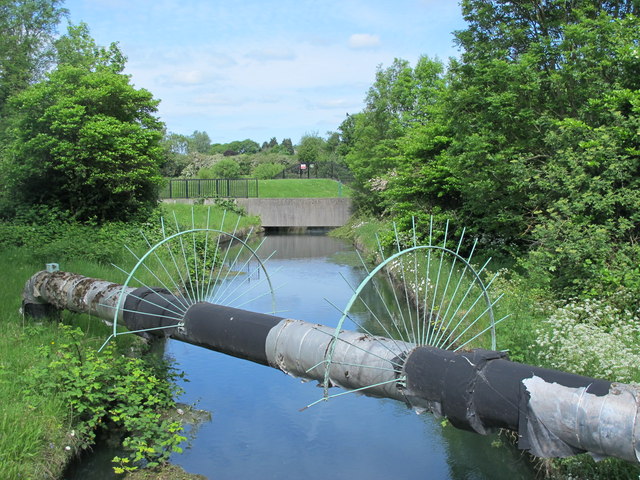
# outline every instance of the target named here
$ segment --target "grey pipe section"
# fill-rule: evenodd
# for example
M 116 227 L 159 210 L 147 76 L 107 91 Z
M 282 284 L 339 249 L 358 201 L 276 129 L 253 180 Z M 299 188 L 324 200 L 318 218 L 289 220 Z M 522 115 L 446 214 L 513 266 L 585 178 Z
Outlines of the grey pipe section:
M 404 353 L 413 349 L 415 345 L 379 337 L 373 337 L 356 332 L 343 331 L 335 346 L 330 366 L 329 379 L 332 385 L 351 390 L 357 390 L 369 385 L 375 385 L 364 392 L 369 395 L 383 397 L 404 401 L 404 395 L 395 382 L 402 374 L 400 366 L 394 369 L 394 365 L 399 364 Z M 325 359 L 334 337 L 334 330 L 325 326 L 285 318 L 269 331 L 266 340 L 266 352 L 270 366 L 277 368 L 292 376 L 324 381 L 326 365 Z
M 527 408 L 528 421 L 526 433 L 531 440 L 530 451 L 539 456 L 567 456 L 585 451 L 591 453 L 597 460 L 611 455 L 632 462 L 640 462 L 640 390 L 634 386 L 623 384 L 613 384 L 607 395 L 596 395 L 587 392 L 587 387 L 569 387 L 545 381 L 539 377 L 534 376 L 521 381 L 530 397 Z
M 108 323 L 112 323 L 123 286 L 118 284 L 97 279 L 90 278 L 67 272 L 53 272 L 41 271 L 32 276 L 27 282 L 23 291 L 22 313 L 35 317 L 45 314 L 53 313 L 56 309 L 64 309 L 96 316 Z M 127 288 L 124 292 L 126 296 L 136 289 Z M 117 321 L 122 321 L 123 315 L 121 310 Z
M 563 457 L 587 451 L 597 458 L 611 456 L 640 463 L 640 387 L 614 383 L 508 361 L 504 353 L 481 350 L 459 353 L 346 331 L 336 340 L 333 329 L 320 325 L 216 305 L 201 303 L 190 306 L 184 315 L 176 313 L 176 298 L 162 289 L 122 289 L 121 285 L 63 272 L 38 272 L 26 283 L 23 295 L 23 312 L 33 316 L 49 315 L 58 308 L 87 313 L 111 323 L 121 294 L 125 295 L 121 304 L 126 306 L 117 319 L 132 330 L 162 326 L 169 328 L 152 332 L 273 367 L 293 376 L 321 381 L 325 379 L 327 352 L 333 349 L 328 378 L 331 384 L 353 390 L 366 388 L 363 393 L 402 401 L 411 407 L 446 416 L 454 426 L 484 434 L 499 427 L 518 432 L 519 447 L 542 457 Z

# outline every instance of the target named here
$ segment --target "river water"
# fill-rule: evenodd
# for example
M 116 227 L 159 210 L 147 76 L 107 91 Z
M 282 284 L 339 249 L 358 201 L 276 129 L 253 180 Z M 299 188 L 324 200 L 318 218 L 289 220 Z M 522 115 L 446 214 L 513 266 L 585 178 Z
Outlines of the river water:
M 380 479 L 420 477 L 434 479 L 527 479 L 535 477 L 519 452 L 510 446 L 500 445 L 497 436 L 486 437 L 444 426 L 431 415 L 418 415 L 399 402 L 351 394 L 324 402 L 303 411 L 299 410 L 320 398 L 323 391 L 312 382 L 303 383 L 276 370 L 171 340 L 166 351 L 187 375 L 189 381 L 183 385 L 187 392 L 181 400 L 212 412 L 212 421 L 200 426 L 190 448 L 171 459 L 188 471 L 219 480 L 245 478 L 276 479 L 291 478 L 318 479 Z M 345 280 L 356 286 L 366 275 L 351 245 L 327 235 L 302 235 L 269 235 L 259 252 L 276 252 L 266 266 L 276 290 L 278 315 L 334 326 L 341 314 L 332 304 L 344 308 L 353 293 Z
M 342 396 L 301 411 L 307 405 L 321 398 L 323 390 L 312 382 L 304 383 L 277 370 L 179 342 L 168 341 L 165 352 L 186 375 L 188 381 L 182 385 L 185 391 L 181 401 L 211 412 L 211 421 L 199 425 L 184 453 L 173 455 L 171 460 L 189 472 L 201 474 L 216 480 L 253 478 L 266 479 L 369 479 L 412 478 L 477 480 L 486 479 L 534 479 L 534 474 L 519 451 L 494 436 L 482 436 L 455 429 L 429 414 L 418 415 L 399 402 L 351 394 Z M 356 286 L 366 274 L 350 244 L 321 234 L 292 235 L 268 235 L 260 250 L 262 254 L 276 252 L 266 266 L 276 291 L 278 315 L 335 327 L 341 315 L 334 305 L 344 308 L 353 293 L 345 280 Z M 72 478 L 111 478 L 105 470 L 88 460 Z M 246 309 L 266 312 L 270 305 L 264 299 Z

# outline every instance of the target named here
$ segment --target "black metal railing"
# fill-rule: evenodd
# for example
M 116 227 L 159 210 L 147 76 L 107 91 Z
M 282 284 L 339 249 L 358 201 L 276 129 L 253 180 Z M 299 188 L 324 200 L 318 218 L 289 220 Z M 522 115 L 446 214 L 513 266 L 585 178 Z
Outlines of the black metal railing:
M 258 197 L 258 179 L 169 179 L 160 192 L 160 198 L 165 199 L 217 198 L 254 198 Z

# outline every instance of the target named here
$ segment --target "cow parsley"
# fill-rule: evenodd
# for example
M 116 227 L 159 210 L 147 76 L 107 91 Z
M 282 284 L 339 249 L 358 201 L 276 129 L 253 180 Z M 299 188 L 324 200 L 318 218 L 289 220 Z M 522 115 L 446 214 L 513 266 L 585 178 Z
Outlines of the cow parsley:
M 611 303 L 596 299 L 573 300 L 562 307 L 556 309 L 536 332 L 536 345 L 540 351 L 540 359 L 553 368 L 579 374 L 623 382 L 631 382 L 640 380 L 640 311 L 632 312 L 614 307 Z

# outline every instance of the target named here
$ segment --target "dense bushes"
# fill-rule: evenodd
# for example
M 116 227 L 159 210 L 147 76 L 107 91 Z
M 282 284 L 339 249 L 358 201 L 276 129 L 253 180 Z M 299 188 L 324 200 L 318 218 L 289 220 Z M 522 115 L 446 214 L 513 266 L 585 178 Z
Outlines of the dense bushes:
M 180 392 L 174 384 L 175 376 L 163 363 L 153 364 L 143 359 L 123 356 L 110 345 L 100 354 L 85 342 L 82 330 L 61 325 L 62 333 L 60 341 L 41 347 L 41 354 L 49 361 L 44 366 L 34 368 L 27 372 L 27 382 L 26 401 L 34 405 L 47 398 L 58 398 L 67 405 L 74 420 L 74 427 L 68 440 L 74 444 L 73 449 L 84 449 L 94 444 L 97 435 L 102 428 L 108 428 L 111 434 L 118 433 L 124 436 L 123 446 L 131 455 L 126 458 L 115 457 L 116 473 L 135 469 L 143 463 L 149 468 L 168 461 L 171 452 L 181 452 L 180 445 L 186 438 L 181 435 L 182 427 L 181 422 L 162 417 L 167 411 L 176 407 L 174 398 Z
M 16 247 L 28 248 L 34 261 L 41 263 L 59 262 L 71 258 L 81 258 L 89 262 L 108 263 L 116 261 L 126 253 L 125 245 L 134 248 L 144 242 L 139 231 L 153 226 L 156 230 L 155 215 L 142 222 L 111 222 L 100 225 L 93 223 L 78 223 L 68 213 L 44 207 L 36 207 L 31 209 L 21 209 L 13 221 L 0 223 L 0 250 Z
M 0 125 L 4 127 L 0 166 L 0 215 L 7 217 L 14 214 L 14 207 L 45 205 L 66 211 L 80 221 L 95 220 L 100 222 L 114 220 L 124 221 L 135 215 L 148 213 L 155 205 L 159 186 L 162 180 L 160 176 L 162 124 L 154 115 L 158 103 L 147 90 L 133 88 L 129 76 L 122 74 L 125 58 L 114 43 L 107 49 L 97 47 L 89 35 L 86 26 L 69 27 L 69 34 L 57 41 L 58 65 L 41 81 L 33 84 L 9 99 Z

